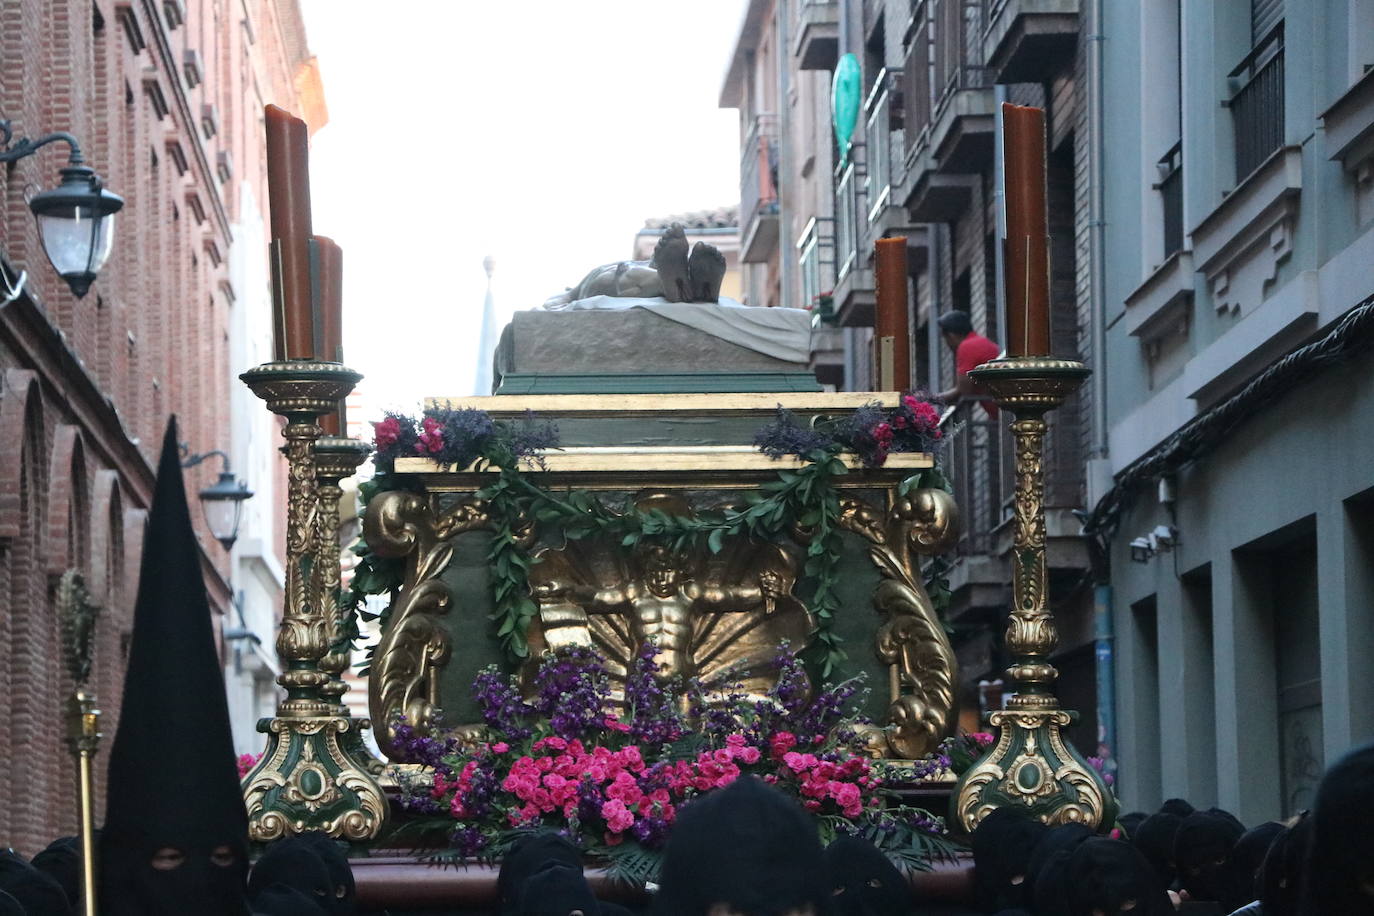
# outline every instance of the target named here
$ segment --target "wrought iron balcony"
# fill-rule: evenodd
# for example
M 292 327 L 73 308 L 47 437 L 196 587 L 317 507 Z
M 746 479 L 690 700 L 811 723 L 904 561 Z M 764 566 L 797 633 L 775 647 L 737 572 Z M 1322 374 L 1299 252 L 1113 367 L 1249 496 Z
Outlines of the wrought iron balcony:
M 1155 187 L 1161 194 L 1163 213 L 1164 256 L 1166 259 L 1182 248 L 1184 239 L 1181 141 L 1174 145 L 1158 163 L 1161 179 Z
M 765 262 L 777 251 L 779 227 L 779 203 L 777 185 L 778 146 L 776 120 L 773 114 L 756 115 L 745 142 L 741 162 L 741 197 L 740 224 L 742 231 L 741 261 L 750 263 Z
M 1227 104 L 1232 114 L 1234 134 L 1236 184 L 1240 183 L 1284 144 L 1284 46 L 1283 23 L 1281 19 L 1228 76 L 1236 90 Z
M 988 418 L 986 413 L 974 407 L 976 402 L 969 401 L 946 413 L 941 427 L 944 431 L 946 466 L 957 504 L 960 508 L 963 527 L 959 548 L 960 555 L 983 555 L 995 553 L 995 534 L 1007 517 L 1007 505 L 1013 490 L 1010 441 L 1004 430 L 1006 423 Z
M 991 81 L 983 62 L 983 3 L 979 0 L 925 0 L 916 9 L 907 36 L 904 133 L 903 142 L 906 159 L 906 199 L 900 202 L 912 210 L 913 218 L 922 221 L 942 221 L 958 215 L 967 204 L 971 188 L 968 176 L 980 174 L 991 162 L 996 108 Z
M 1048 82 L 1065 69 L 1072 66 L 1079 28 L 1079 0 L 993 0 L 988 11 L 983 39 L 984 57 L 994 81 L 998 83 Z
M 798 63 L 798 68 L 804 70 L 833 70 L 838 60 L 839 21 L 840 17 L 838 0 L 796 0 L 793 33 L 796 37 L 793 51 Z

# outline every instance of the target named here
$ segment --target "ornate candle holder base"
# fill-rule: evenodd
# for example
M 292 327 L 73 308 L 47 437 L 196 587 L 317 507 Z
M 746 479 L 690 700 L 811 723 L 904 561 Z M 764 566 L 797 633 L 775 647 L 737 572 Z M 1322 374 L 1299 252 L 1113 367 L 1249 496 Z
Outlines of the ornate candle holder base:
M 287 836 L 318 829 L 337 839 L 360 842 L 376 838 L 387 816 L 387 803 L 374 777 L 356 762 L 349 746 L 362 744 L 358 727 L 367 723 L 344 715 L 319 717 L 280 717 L 262 720 L 257 728 L 268 736 L 268 747 L 260 762 L 243 782 L 252 842 L 265 843 Z
M 349 749 L 362 746 L 359 734 L 363 722 L 341 714 L 340 691 L 331 687 L 343 669 L 324 668 L 321 661 L 330 655 L 337 633 L 338 551 L 337 534 L 338 482 L 360 464 L 364 454 L 354 443 L 317 456 L 317 446 L 322 434 L 317 417 L 334 410 L 362 376 L 341 364 L 321 361 L 283 361 L 263 364 L 240 377 L 276 413 L 287 417 L 285 452 L 289 463 L 285 607 L 275 647 L 284 669 L 277 682 L 288 691 L 275 718 L 263 720 L 258 729 L 268 735 L 268 750 L 243 785 L 251 840 L 264 843 L 285 835 L 321 830 L 336 838 L 357 842 L 376 838 L 386 820 L 387 808 L 381 785 Z
M 371 452 L 371 447 L 360 440 L 338 437 L 324 437 L 315 443 L 315 465 L 321 505 L 319 537 L 318 588 L 326 613 L 332 612 L 333 618 L 330 633 L 330 652 L 319 660 L 319 666 L 331 679 L 319 690 L 325 700 L 335 706 L 335 715 L 350 718 L 353 727 L 340 735 L 340 745 L 357 767 L 377 777 L 385 771 L 385 763 L 373 755 L 363 739 L 363 731 L 372 727 L 370 719 L 353 717 L 342 699 L 349 688 L 342 678 L 351 660 L 351 646 L 340 637 L 341 622 L 339 600 L 341 594 L 338 534 L 338 506 L 342 493 L 340 482 L 354 473 Z
M 952 800 L 952 820 L 970 833 L 987 814 L 999 807 L 1017 806 L 1047 824 L 1082 823 L 1096 830 L 1114 823 L 1117 804 L 1101 777 L 1062 736 L 1061 729 L 1070 723 L 1072 714 L 1060 708 L 1052 690 L 1058 673 L 1048 661 L 1057 644 L 1057 634 L 1048 601 L 1045 537 L 1043 446 L 1046 427 L 1045 416 L 1081 385 L 1090 372 L 1080 363 L 1048 357 L 1015 357 L 988 362 L 969 373 L 973 379 L 991 391 L 1000 407 L 1015 413 L 1015 528 L 1013 548 L 1013 602 L 1005 641 L 1013 661 L 1007 672 L 1017 691 L 1004 710 L 992 712 L 989 723 L 1000 732 L 998 742 L 961 777 Z

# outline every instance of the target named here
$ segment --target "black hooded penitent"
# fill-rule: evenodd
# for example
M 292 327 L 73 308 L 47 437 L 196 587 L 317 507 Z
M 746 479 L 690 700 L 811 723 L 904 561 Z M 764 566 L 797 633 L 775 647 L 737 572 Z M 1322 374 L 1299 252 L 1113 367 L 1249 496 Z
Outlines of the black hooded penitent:
M 271 843 L 252 868 L 248 881 L 248 895 L 255 909 L 261 908 L 258 899 L 267 888 L 287 887 L 299 892 L 326 912 L 330 912 L 330 904 L 334 898 L 334 884 L 324 863 L 313 848 L 300 842 L 299 838 L 288 838 Z
M 1174 841 L 1183 819 L 1178 813 L 1160 812 L 1145 819 L 1139 826 L 1131 838 L 1131 842 L 1145 857 L 1166 887 L 1172 885 L 1177 876 L 1177 869 L 1174 862 Z
M 36 868 L 10 850 L 0 851 L 0 890 L 14 898 L 22 906 L 24 913 L 63 916 L 71 912 L 71 904 L 61 886 L 52 878 Z
M 978 907 L 990 913 L 1009 908 L 1022 907 L 1030 902 L 1030 886 L 1027 881 L 1030 859 L 1037 844 L 1049 830 L 1047 826 L 1011 808 L 998 808 L 984 817 L 972 834 L 971 843 L 975 866 L 974 883 Z
M 1374 807 L 1374 743 L 1353 751 L 1330 768 L 1320 782 L 1310 819 L 1312 823 L 1300 912 L 1305 916 L 1369 916 L 1374 913 L 1374 831 L 1370 831 L 1370 820 Z
M 568 839 L 551 831 L 543 831 L 525 836 L 518 840 L 503 858 L 497 881 L 497 887 L 501 913 L 510 916 L 518 912 L 522 887 L 534 875 L 551 866 L 564 866 L 577 869 L 580 874 L 582 867 L 581 851 Z
M 1107 916 L 1169 916 L 1174 909 L 1165 889 L 1140 852 L 1124 841 L 1092 837 L 1079 845 L 1069 857 L 1066 882 L 1067 910 L 1070 916 L 1093 916 L 1098 913 Z
M 1231 875 L 1229 864 L 1233 848 L 1244 832 L 1244 827 L 1233 817 L 1221 811 L 1196 811 L 1182 820 L 1174 839 L 1174 858 L 1180 884 L 1194 901 L 1222 901 L 1228 898 Z
M 711 792 L 681 809 L 666 847 L 654 912 L 658 916 L 703 916 L 716 904 L 728 904 L 732 910 L 752 916 L 773 916 L 809 906 L 823 913 L 830 890 L 816 826 L 797 803 L 752 777 L 743 777 L 721 790 Z
M 243 916 L 247 863 L 247 817 L 236 768 L 221 667 L 216 650 L 198 546 L 191 523 L 177 447 L 176 425 L 172 420 L 166 432 L 144 544 L 138 594 L 119 725 L 109 753 L 106 822 L 100 838 L 100 907 L 105 916 Z
M 1030 860 L 1026 875 L 1027 899 L 1037 916 L 1062 916 L 1067 913 L 1067 897 L 1070 858 L 1077 848 L 1096 834 L 1081 822 L 1054 827 L 1038 841 Z
M 75 836 L 66 836 L 53 841 L 48 847 L 33 857 L 31 865 L 54 879 L 62 888 L 74 907 L 81 897 L 81 882 L 82 860 L 79 838 Z
M 832 841 L 824 852 L 832 884 L 831 908 L 834 916 L 903 916 L 911 911 L 912 895 L 908 883 L 890 859 L 870 842 L 862 838 L 841 836 Z

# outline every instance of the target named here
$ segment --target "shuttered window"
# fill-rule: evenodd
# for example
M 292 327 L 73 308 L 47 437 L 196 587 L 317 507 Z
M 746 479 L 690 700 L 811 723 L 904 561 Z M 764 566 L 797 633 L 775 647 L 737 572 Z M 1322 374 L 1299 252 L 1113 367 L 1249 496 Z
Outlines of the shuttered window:
M 1283 16 L 1283 0 L 1251 0 L 1251 19 L 1252 47 L 1258 45 L 1271 29 Z

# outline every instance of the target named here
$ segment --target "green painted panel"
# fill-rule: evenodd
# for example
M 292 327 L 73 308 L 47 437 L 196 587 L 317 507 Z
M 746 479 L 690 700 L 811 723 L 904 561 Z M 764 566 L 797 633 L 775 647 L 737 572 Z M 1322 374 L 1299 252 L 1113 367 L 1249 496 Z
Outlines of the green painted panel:
M 647 375 L 643 373 L 582 375 L 508 373 L 503 376 L 495 395 L 563 394 L 623 394 L 702 393 L 809 392 L 822 391 L 821 387 L 811 372 L 793 372 L 721 373 L 691 373 Z

